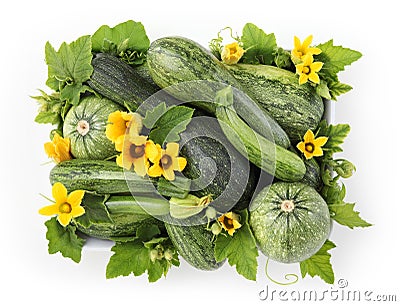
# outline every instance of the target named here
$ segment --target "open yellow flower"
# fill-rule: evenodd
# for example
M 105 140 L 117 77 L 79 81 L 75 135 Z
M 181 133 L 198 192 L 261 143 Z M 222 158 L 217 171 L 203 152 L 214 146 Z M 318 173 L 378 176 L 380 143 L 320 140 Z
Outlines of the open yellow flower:
M 323 63 L 321 62 L 313 62 L 313 58 L 312 55 L 308 54 L 304 57 L 304 61 L 296 66 L 296 72 L 299 76 L 299 83 L 300 85 L 305 83 L 309 80 L 313 82 L 314 83 L 319 84 L 320 80 L 320 79 L 317 73 L 322 69 Z
M 63 161 L 72 159 L 72 157 L 70 153 L 70 139 L 61 137 L 58 133 L 55 133 L 52 141 L 44 144 L 44 148 L 47 155 L 51 158 L 57 163 L 59 163 Z
M 57 219 L 59 223 L 65 227 L 71 222 L 72 218 L 82 216 L 85 212 L 84 208 L 80 205 L 84 196 L 85 190 L 78 190 L 71 192 L 68 196 L 67 190 L 62 183 L 57 182 L 53 185 L 52 190 L 52 194 L 55 201 L 54 204 L 44 207 L 39 210 L 39 213 L 46 216 L 50 216 L 57 215 Z
M 239 221 L 239 215 L 236 214 L 232 212 L 229 212 L 219 217 L 218 220 L 220 223 L 222 227 L 222 228 L 226 230 L 230 236 L 234 236 L 233 235 L 236 230 L 237 229 L 241 227 L 241 225 Z
M 122 147 L 122 152 L 116 159 L 117 164 L 125 169 L 130 170 L 133 166 L 136 173 L 141 176 L 145 176 L 149 167 L 148 157 L 145 151 L 149 151 L 148 147 L 154 145 L 154 144 L 151 140 L 147 140 L 147 136 L 134 136 L 130 137 L 125 137 Z
M 166 179 L 171 181 L 175 179 L 175 175 L 174 171 L 182 171 L 185 167 L 187 163 L 186 159 L 182 157 L 178 157 L 179 151 L 179 144 L 173 142 L 167 144 L 165 150 L 161 149 L 160 145 L 149 146 L 149 159 L 153 164 L 148 170 L 148 176 L 155 177 L 164 176 Z
M 237 43 L 239 42 L 234 42 L 232 43 L 224 46 L 224 47 L 221 54 L 221 58 L 224 63 L 229 65 L 238 63 L 238 62 L 241 58 L 245 52 L 245 50 Z
M 117 111 L 110 114 L 108 118 L 108 123 L 106 127 L 106 137 L 113 142 L 114 142 L 117 150 L 121 151 L 122 145 L 124 141 L 124 136 L 128 131 L 131 136 L 138 136 L 142 129 L 142 119 L 140 115 L 136 113 L 130 113 L 119 111 Z
M 310 130 L 308 130 L 304 136 L 303 141 L 304 139 L 304 141 L 297 144 L 297 148 L 303 153 L 306 158 L 306 159 L 310 159 L 315 156 L 317 157 L 323 155 L 323 151 L 321 147 L 326 144 L 327 140 L 328 142 L 328 137 L 323 136 L 316 138 L 315 139 L 314 133 Z
M 310 47 L 313 37 L 314 36 L 310 35 L 304 40 L 302 44 L 300 40 L 297 36 L 294 36 L 294 48 L 291 53 L 294 62 L 301 60 L 304 60 L 304 58 L 307 54 L 312 55 L 317 55 L 321 53 L 321 49 L 314 47 Z

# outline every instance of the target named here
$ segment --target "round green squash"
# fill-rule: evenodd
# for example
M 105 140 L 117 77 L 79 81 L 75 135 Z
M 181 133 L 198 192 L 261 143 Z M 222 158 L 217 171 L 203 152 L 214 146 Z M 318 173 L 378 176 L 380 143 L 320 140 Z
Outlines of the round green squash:
M 268 187 L 264 188 L 255 198 L 250 207 L 250 225 L 260 249 L 263 254 L 276 261 L 286 263 L 300 262 L 310 257 L 318 251 L 329 236 L 331 225 L 329 210 L 327 204 L 315 189 L 303 183 L 295 183 L 277 182 Z
M 65 118 L 63 128 L 63 133 L 65 138 L 70 138 L 71 144 L 71 153 L 75 158 L 84 159 L 105 159 L 115 154 L 114 144 L 106 137 L 105 131 L 109 114 L 122 108 L 120 106 L 107 99 L 94 96 L 85 97 L 78 105 L 72 107 L 68 112 Z

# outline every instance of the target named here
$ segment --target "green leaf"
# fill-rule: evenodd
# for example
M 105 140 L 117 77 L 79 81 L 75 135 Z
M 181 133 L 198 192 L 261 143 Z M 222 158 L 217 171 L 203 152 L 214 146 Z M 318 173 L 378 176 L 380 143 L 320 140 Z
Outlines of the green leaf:
M 346 189 L 344 185 L 340 186 L 337 182 L 329 186 L 324 186 L 321 192 L 321 196 L 323 197 L 325 201 L 328 205 L 342 203 L 345 197 L 346 193 Z
M 136 236 L 142 240 L 143 241 L 148 241 L 152 239 L 154 237 L 160 234 L 161 234 L 160 230 L 158 226 L 154 224 L 150 225 L 146 224 L 146 225 L 140 225 L 136 232 Z
M 89 79 L 93 71 L 93 68 L 91 64 L 92 56 L 92 48 L 90 36 L 84 36 L 69 44 L 63 42 L 57 52 L 48 41 L 46 44 L 45 49 L 45 57 L 48 68 L 48 79 L 46 84 L 55 90 L 60 90 L 62 94 L 62 99 L 65 100 L 76 103 L 79 99 L 79 95 L 82 91 L 82 83 Z M 66 87 L 65 91 L 63 92 L 64 87 Z
M 334 284 L 334 273 L 330 261 L 331 255 L 327 252 L 337 246 L 332 242 L 327 240 L 318 252 L 309 258 L 301 262 L 300 263 L 300 268 L 303 279 L 308 273 L 311 277 L 318 276 L 328 284 Z
M 153 127 L 148 137 L 155 142 L 161 145 L 165 142 L 176 142 L 180 140 L 179 134 L 185 130 L 191 119 L 194 111 L 194 109 L 184 106 L 173 106 L 168 108 L 164 114 L 159 118 Z
M 113 221 L 104 202 L 108 199 L 109 195 L 101 196 L 94 195 L 86 191 L 84 197 L 82 201 L 82 205 L 85 209 L 85 213 L 81 216 L 76 218 L 75 221 L 79 223 L 82 226 L 86 228 L 92 224 L 107 223 L 113 223 Z
M 354 211 L 355 204 L 349 203 L 341 203 L 337 204 L 332 204 L 328 206 L 331 213 L 331 217 L 337 222 L 342 225 L 346 226 L 352 229 L 355 227 L 368 227 L 373 225 L 364 220 L 359 216 L 359 212 Z
M 315 56 L 315 61 L 322 61 L 324 64 L 321 70 L 321 73 L 334 74 L 338 73 L 340 71 L 344 70 L 345 66 L 350 65 L 354 62 L 358 60 L 362 55 L 360 52 L 339 46 L 333 46 L 333 40 L 329 40 L 328 42 L 318 45 L 317 48 L 321 49 L 322 53 Z
M 143 122 L 144 126 L 148 128 L 148 129 L 152 129 L 155 125 L 158 119 L 162 117 L 162 115 L 166 113 L 167 109 L 166 104 L 164 101 L 156 106 L 151 110 L 146 111 L 146 114 L 144 118 L 143 117 Z
M 350 125 L 346 124 L 328 125 L 325 119 L 320 124 L 318 136 L 324 136 L 328 137 L 328 142 L 324 145 L 323 149 L 331 152 L 332 153 L 341 152 L 343 151 L 340 146 L 344 141 L 350 131 Z
M 244 63 L 253 64 L 260 64 L 271 65 L 275 58 L 275 51 L 277 47 L 275 35 L 273 33 L 267 34 L 261 29 L 255 25 L 251 23 L 247 23 L 244 27 L 242 33 L 241 42 L 243 43 L 243 47 L 246 51 L 243 56 L 242 59 Z
M 329 88 L 330 94 L 333 100 L 336 100 L 338 96 L 352 90 L 352 88 L 351 86 L 347 84 L 341 83 L 337 81 L 338 82 L 328 82 L 328 86 Z
M 45 222 L 47 229 L 46 237 L 49 242 L 48 245 L 48 250 L 49 254 L 54 254 L 60 252 L 64 257 L 69 258 L 78 263 L 80 262 L 81 258 L 81 253 L 84 241 L 84 240 L 76 235 L 76 228 L 71 225 L 64 227 L 58 222 L 56 217 L 54 217 L 49 220 Z
M 56 113 L 50 112 L 40 112 L 35 118 L 35 122 L 45 124 L 54 124 L 52 125 L 58 124 L 61 120 L 60 115 Z
M 132 273 L 136 276 L 142 275 L 147 269 L 151 262 L 148 249 L 144 247 L 142 241 L 138 240 L 133 241 L 123 242 L 117 242 L 111 249 L 114 253 L 110 258 L 109 262 L 106 269 L 106 278 L 114 278 L 120 276 L 127 276 Z
M 137 51 L 142 52 L 146 51 L 149 47 L 150 43 L 149 38 L 147 37 L 145 29 L 142 23 L 129 20 L 119 24 L 112 28 L 106 25 L 101 26 L 92 36 L 92 47 L 93 51 L 98 52 L 113 52 L 113 46 L 116 46 L 117 52 L 124 52 L 128 50 L 133 51 Z
M 317 87 L 316 86 L 316 91 L 318 95 L 320 95 L 322 98 L 329 99 L 327 100 L 331 99 L 330 91 L 326 82 L 322 80 L 321 80 Z
M 248 213 L 246 209 L 240 212 L 241 217 L 240 222 L 242 225 L 232 236 L 228 235 L 219 234 L 215 242 L 215 257 L 218 262 L 222 261 L 227 258 L 230 265 L 232 266 L 236 265 L 237 272 L 249 280 L 256 280 L 257 268 L 257 260 L 258 252 L 255 239 L 248 223 Z

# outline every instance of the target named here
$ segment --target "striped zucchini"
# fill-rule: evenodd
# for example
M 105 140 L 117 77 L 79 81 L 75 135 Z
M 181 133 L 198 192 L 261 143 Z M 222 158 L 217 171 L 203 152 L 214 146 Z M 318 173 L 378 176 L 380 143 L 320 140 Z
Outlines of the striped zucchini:
M 111 100 L 116 102 L 134 112 L 141 103 L 160 89 L 154 82 L 149 82 L 148 78 L 144 77 L 143 72 L 138 72 L 132 67 L 118 58 L 110 54 L 104 53 L 99 53 L 92 59 L 93 72 L 88 83 L 91 88 L 98 93 Z
M 50 174 L 50 181 L 52 185 L 56 182 L 60 182 L 70 191 L 81 189 L 95 192 L 99 194 L 107 194 L 130 193 L 134 194 L 153 193 L 157 190 L 160 193 L 165 196 L 172 196 L 180 198 L 186 197 L 190 188 L 190 180 L 178 175 L 173 183 L 163 179 L 143 178 L 132 172 L 125 171 L 113 161 L 73 159 L 58 164 L 51 169 Z
M 309 84 L 299 85 L 297 76 L 292 72 L 272 66 L 264 65 L 236 64 L 238 65 L 224 65 L 240 83 L 245 88 L 247 93 L 257 101 L 277 122 L 286 132 L 292 141 L 296 141 L 302 138 L 305 133 L 308 129 L 315 130 L 317 127 L 323 115 L 324 109 L 322 98 L 317 94 L 315 89 Z
M 251 204 L 250 209 L 250 225 L 259 246 L 263 254 L 274 260 L 281 262 L 288 263 L 300 262 L 308 258 L 317 252 L 321 247 L 329 236 L 331 228 L 331 221 L 328 207 L 324 200 L 315 189 L 302 183 L 292 183 L 278 182 L 264 189 L 259 193 Z
M 221 106 L 217 108 L 217 117 L 221 122 L 222 129 L 235 148 L 257 166 L 267 172 L 279 179 L 285 181 L 298 181 L 302 179 L 306 171 L 304 163 L 300 157 L 294 153 L 277 145 L 263 137 L 246 125 L 234 110 L 228 106 Z
M 129 236 L 134 237 L 138 227 L 155 224 L 163 228 L 163 222 L 152 216 L 169 214 L 169 202 L 163 199 L 147 197 L 136 197 L 135 199 L 131 196 L 112 196 L 105 201 L 103 196 L 93 196 L 83 198 L 82 205 L 88 205 L 87 201 L 91 201 L 90 206 L 104 204 L 109 213 L 110 220 L 107 222 L 99 222 L 95 219 L 95 215 L 91 218 L 90 226 L 85 226 L 77 217 L 74 221 L 79 231 L 92 237 L 107 239 Z M 146 210 L 142 209 L 146 206 Z
M 217 262 L 214 255 L 214 251 L 213 234 L 208 230 L 204 224 L 196 225 L 192 225 L 192 217 L 181 221 L 180 224 L 174 224 L 165 222 L 165 227 L 172 242 L 179 254 L 184 259 L 192 266 L 201 270 L 215 270 L 221 267 L 225 261 Z
M 151 76 L 156 84 L 164 89 L 174 97 L 183 101 L 193 102 L 194 105 L 214 115 L 217 107 L 214 101 L 216 92 L 224 88 L 227 84 L 231 85 L 244 93 L 246 92 L 239 82 L 230 73 L 209 51 L 190 39 L 178 37 L 167 37 L 156 40 L 152 43 L 148 51 L 147 58 L 147 62 Z M 290 143 L 288 137 L 281 127 L 270 116 L 262 107 L 252 108 L 252 104 L 249 104 L 249 99 L 237 99 L 234 103 L 235 108 L 239 114 L 251 127 L 256 129 L 261 125 L 258 112 L 262 112 L 270 127 L 265 134 L 263 130 L 258 131 L 262 135 L 269 138 L 271 131 L 275 142 L 284 147 L 288 147 Z M 171 86 L 180 84 L 184 82 L 183 86 Z

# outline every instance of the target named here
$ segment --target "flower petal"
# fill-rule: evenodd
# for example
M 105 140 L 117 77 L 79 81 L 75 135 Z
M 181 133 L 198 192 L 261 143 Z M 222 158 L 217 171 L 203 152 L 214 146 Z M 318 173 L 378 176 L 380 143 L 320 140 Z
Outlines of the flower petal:
M 308 79 L 314 83 L 318 84 L 320 83 L 320 79 L 317 73 L 313 72 L 312 72 L 308 75 Z
M 44 207 L 39 210 L 39 214 L 47 216 L 51 216 L 55 215 L 59 213 L 59 208 L 58 210 L 59 205 L 57 204 L 53 204 Z
M 179 153 L 179 144 L 174 142 L 170 142 L 172 143 L 167 143 L 165 153 L 166 151 L 166 154 L 172 157 L 177 157 Z
M 60 213 L 62 214 L 58 215 L 57 219 L 61 225 L 65 227 L 66 226 L 69 224 L 72 218 L 72 214 L 70 213 L 66 214 L 68 213 Z
M 125 134 L 123 134 L 121 135 L 115 139 L 115 147 L 116 151 L 121 152 L 123 151 L 123 148 L 125 140 Z
M 312 48 L 308 48 L 308 53 L 312 54 L 313 55 L 317 55 L 321 53 L 322 51 L 321 49 L 314 47 L 310 47 Z
M 313 143 L 314 141 L 314 137 L 315 137 L 313 132 L 311 132 L 313 131 L 309 129 L 309 131 L 308 129 L 304 136 L 304 142 L 307 143 Z
M 146 142 L 145 150 L 145 154 L 148 159 L 153 163 L 158 163 L 161 157 L 162 150 L 160 145 L 159 144 L 155 144 L 152 140 Z
M 305 84 L 308 80 L 308 75 L 304 74 L 300 74 L 299 81 L 299 85 Z
M 297 74 L 301 75 L 304 67 L 304 64 L 302 63 L 300 64 L 298 64 L 294 67 L 296 67 L 296 74 Z
M 235 219 L 233 219 L 233 225 L 234 229 L 237 229 L 241 227 L 242 225 L 239 223 L 240 222 Z
M 323 155 L 323 151 L 321 147 L 315 147 L 313 152 L 313 156 L 318 156 L 316 157 L 321 156 Z
M 302 46 L 300 39 L 296 36 L 294 36 L 294 46 L 296 50 L 299 50 Z
M 187 163 L 186 159 L 183 157 L 179 157 L 175 159 L 174 158 L 173 170 L 177 171 L 181 171 L 186 167 Z
M 65 186 L 62 183 L 58 182 L 54 184 L 52 188 L 52 195 L 57 204 L 65 203 L 67 200 L 67 190 Z
M 143 156 L 137 159 L 133 160 L 134 169 L 135 173 L 142 177 L 146 175 L 147 173 L 146 160 L 144 154 Z
M 305 148 L 305 142 L 299 142 L 296 147 L 297 147 L 297 149 L 304 153 L 306 151 Z
M 320 147 L 321 147 L 326 144 L 327 140 L 328 142 L 328 137 L 322 136 L 317 138 L 314 141 L 314 145 Z
M 227 231 L 230 236 L 234 236 L 233 235 L 235 232 L 235 228 L 231 228 L 228 230 Z
M 159 177 L 163 174 L 163 170 L 162 167 L 160 167 L 158 163 L 153 165 L 148 169 L 148 175 L 151 177 Z
M 53 143 L 52 142 L 48 142 L 44 144 L 44 149 L 46 153 L 49 157 L 54 157 L 55 155 L 55 147 Z
M 84 196 L 85 192 L 84 190 L 75 190 L 68 195 L 67 199 L 67 203 L 69 203 L 72 207 L 79 206 L 81 203 Z
M 302 47 L 305 49 L 307 49 L 310 45 L 311 44 L 313 39 L 313 35 L 309 35 L 303 42 Z
M 84 214 L 85 213 L 85 209 L 82 206 L 78 205 L 80 206 L 72 207 L 71 215 L 74 217 L 78 217 Z
M 304 151 L 303 153 L 307 160 L 312 158 L 314 155 L 314 154 L 307 151 Z
M 137 145 L 135 146 L 145 145 L 147 141 L 147 136 L 140 135 L 142 136 L 137 136 L 129 137 L 129 139 L 131 143 Z
M 175 179 L 175 175 L 174 171 L 172 167 L 171 167 L 167 169 L 165 167 L 163 170 L 163 175 L 167 180 L 172 181 Z
M 323 65 L 323 63 L 321 62 L 313 62 L 310 66 L 311 71 L 317 72 L 320 71 Z

